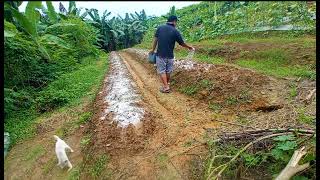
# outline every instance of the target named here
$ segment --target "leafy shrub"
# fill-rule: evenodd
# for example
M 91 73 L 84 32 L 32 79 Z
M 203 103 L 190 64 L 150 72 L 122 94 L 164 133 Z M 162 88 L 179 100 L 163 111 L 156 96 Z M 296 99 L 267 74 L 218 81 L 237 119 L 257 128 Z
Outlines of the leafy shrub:
M 5 38 L 4 45 L 5 50 L 4 53 L 4 69 L 5 87 L 20 86 L 24 86 L 28 85 L 28 81 L 33 74 L 34 68 L 35 70 L 41 61 L 42 61 L 38 54 L 39 53 L 36 47 L 27 37 L 20 33 L 16 32 L 15 36 Z M 5 30 L 10 29 L 10 31 L 14 30 L 16 31 L 14 25 L 8 22 L 5 22 Z
M 47 34 L 51 34 L 59 37 L 63 39 L 70 44 L 70 49 L 77 53 L 76 54 L 75 58 L 78 59 L 91 55 L 96 55 L 97 57 L 98 53 L 95 45 L 97 42 L 97 35 L 98 33 L 96 29 L 90 25 L 87 24 L 80 19 L 78 18 L 69 18 L 53 25 L 49 26 L 46 31 Z
M 33 97 L 31 93 L 25 90 L 15 91 L 12 89 L 4 88 L 4 104 L 5 108 L 4 109 L 5 117 L 8 117 L 12 112 L 23 109 L 30 108 L 33 103 Z

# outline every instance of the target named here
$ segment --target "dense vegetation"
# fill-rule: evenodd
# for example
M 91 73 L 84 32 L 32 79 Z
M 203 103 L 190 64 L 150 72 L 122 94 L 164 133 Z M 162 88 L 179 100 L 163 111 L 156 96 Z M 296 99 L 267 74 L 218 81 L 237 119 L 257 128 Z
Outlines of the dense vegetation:
M 67 104 L 78 98 L 82 97 L 90 88 L 94 83 L 96 78 L 102 74 L 106 70 L 97 67 L 94 64 L 101 66 L 97 61 L 101 59 L 100 57 L 105 57 L 103 51 L 109 52 L 110 51 L 129 47 L 140 42 L 146 29 L 146 23 L 148 18 L 143 9 L 140 13 L 130 14 L 126 14 L 125 18 L 120 17 L 106 18 L 111 15 L 106 10 L 101 18 L 96 9 L 86 9 L 83 13 L 81 8 L 77 8 L 75 1 L 70 1 L 67 10 L 61 3 L 58 12 L 54 9 L 51 1 L 46 1 L 46 8 L 41 1 L 29 2 L 28 3 L 24 12 L 20 12 L 18 8 L 22 3 L 22 1 L 6 1 L 4 15 L 4 35 L 5 39 L 4 44 L 5 49 L 4 74 L 4 90 L 5 102 L 4 106 L 5 118 L 5 128 L 11 135 L 13 143 L 17 140 L 30 135 L 33 130 L 30 126 L 36 117 L 40 114 L 49 111 Z M 79 82 L 80 79 L 85 80 L 87 75 L 91 77 L 85 82 Z M 89 69 L 91 65 L 99 69 L 97 72 L 93 69 Z
M 311 31 L 315 31 L 315 20 L 313 19 L 315 16 L 315 2 L 308 3 L 305 1 L 288 1 L 284 2 L 264 1 L 249 2 L 239 1 L 217 1 L 215 2 L 203 2 L 177 10 L 173 7 L 171 8 L 169 13 L 165 16 L 158 17 L 149 23 L 149 26 L 152 27 L 145 37 L 146 39 L 150 39 L 154 32 L 154 28 L 166 21 L 166 17 L 171 14 L 177 15 L 179 19 L 178 28 L 180 30 L 187 41 L 196 41 L 213 38 L 225 34 L 232 34 L 244 32 L 261 31 L 265 30 L 267 28 L 276 28 L 285 25 L 292 25 L 295 29 L 305 28 Z

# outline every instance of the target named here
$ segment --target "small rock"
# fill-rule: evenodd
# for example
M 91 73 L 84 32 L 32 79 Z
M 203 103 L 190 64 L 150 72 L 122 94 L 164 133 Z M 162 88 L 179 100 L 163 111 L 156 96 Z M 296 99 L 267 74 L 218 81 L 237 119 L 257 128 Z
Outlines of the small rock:
M 82 128 L 85 126 L 81 125 L 79 126 Z
M 108 147 L 112 144 L 106 144 L 106 147 Z

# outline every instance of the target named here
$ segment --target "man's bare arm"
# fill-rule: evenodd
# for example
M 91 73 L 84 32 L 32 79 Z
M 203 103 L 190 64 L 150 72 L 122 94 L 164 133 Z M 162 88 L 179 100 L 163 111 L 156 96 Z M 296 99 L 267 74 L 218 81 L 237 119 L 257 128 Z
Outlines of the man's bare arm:
M 151 53 L 155 52 L 155 51 L 157 44 L 158 40 L 157 37 L 154 37 L 152 46 L 152 50 L 149 52 L 153 52 Z
M 194 48 L 184 43 L 180 44 L 181 46 L 189 49 L 190 50 L 194 50 Z

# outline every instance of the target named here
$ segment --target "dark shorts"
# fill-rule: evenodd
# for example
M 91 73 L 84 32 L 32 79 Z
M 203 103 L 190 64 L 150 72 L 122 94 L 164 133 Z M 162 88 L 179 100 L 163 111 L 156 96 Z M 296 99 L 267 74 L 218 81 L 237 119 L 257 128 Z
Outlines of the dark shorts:
M 173 63 L 174 59 L 164 58 L 163 58 L 156 56 L 156 60 L 157 70 L 158 74 L 169 73 L 167 74 L 172 73 L 173 69 Z

